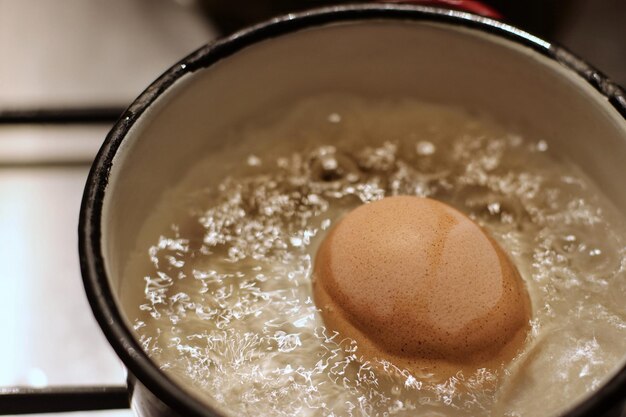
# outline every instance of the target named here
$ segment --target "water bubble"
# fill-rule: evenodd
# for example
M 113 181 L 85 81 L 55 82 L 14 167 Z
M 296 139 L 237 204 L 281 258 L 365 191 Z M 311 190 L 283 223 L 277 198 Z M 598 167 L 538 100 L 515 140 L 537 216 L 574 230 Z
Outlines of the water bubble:
M 340 114 L 336 113 L 330 113 L 328 117 L 328 121 L 331 123 L 337 123 L 341 122 L 341 118 Z
M 546 141 L 542 140 L 540 140 L 536 145 L 536 150 L 540 152 L 544 152 L 548 150 L 548 145 Z
M 262 160 L 258 157 L 255 155 L 249 155 L 246 162 L 247 162 L 247 165 L 250 166 L 256 167 L 261 166 L 262 162 Z
M 434 144 L 428 141 L 419 141 L 416 145 L 416 151 L 418 155 L 422 156 L 426 156 L 434 154 L 436 150 L 436 148 Z

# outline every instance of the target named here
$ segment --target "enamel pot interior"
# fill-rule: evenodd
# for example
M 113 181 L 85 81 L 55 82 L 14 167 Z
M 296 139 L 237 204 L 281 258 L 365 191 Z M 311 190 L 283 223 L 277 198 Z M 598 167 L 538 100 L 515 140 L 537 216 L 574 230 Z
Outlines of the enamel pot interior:
M 110 134 L 96 161 L 86 192 L 81 225 L 82 259 L 88 294 L 107 336 L 125 363 L 142 382 L 172 407 L 186 407 L 183 411 L 191 415 L 208 415 L 194 400 L 182 401 L 179 388 L 149 362 L 132 337 L 126 294 L 145 285 L 141 277 L 124 277 L 124 270 L 138 243 L 150 238 L 142 228 L 143 219 L 194 164 L 209 155 L 216 155 L 237 145 L 222 140 L 224 131 L 270 108 L 322 93 L 339 92 L 369 97 L 415 97 L 425 101 L 453 105 L 489 113 L 502 124 L 513 126 L 526 136 L 548 140 L 551 149 L 577 163 L 622 212 L 626 212 L 626 188 L 621 180 L 626 177 L 626 127 L 621 111 L 583 77 L 552 57 L 556 51 L 547 43 L 499 24 L 459 13 L 440 12 L 425 8 L 380 7 L 367 9 L 335 9 L 259 27 L 203 49 L 178 64 L 154 83 L 130 108 Z M 228 165 L 212 164 L 212 176 L 221 177 L 228 173 Z

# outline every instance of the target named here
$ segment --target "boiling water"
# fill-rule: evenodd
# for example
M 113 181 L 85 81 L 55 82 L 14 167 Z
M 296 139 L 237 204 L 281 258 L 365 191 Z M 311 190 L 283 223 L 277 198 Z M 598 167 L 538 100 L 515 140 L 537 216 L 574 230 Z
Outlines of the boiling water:
M 530 416 L 549 415 L 597 388 L 620 365 L 626 351 L 626 262 L 625 229 L 612 208 L 578 169 L 554 156 L 544 140 L 508 133 L 486 118 L 410 100 L 374 101 L 345 97 L 319 97 L 257 121 L 224 136 L 238 152 L 226 150 L 189 175 L 205 185 L 164 201 L 160 211 L 175 213 L 173 220 L 153 220 L 146 226 L 159 232 L 150 246 L 139 248 L 141 256 L 129 267 L 126 279 L 146 281 L 132 297 L 138 307 L 134 327 L 144 349 L 163 370 L 210 404 L 229 415 L 314 416 Z M 356 343 L 326 329 L 311 296 L 311 271 L 317 245 L 339 217 L 360 204 L 396 194 L 428 196 L 455 206 L 483 226 L 507 250 L 527 284 L 533 305 L 531 330 L 523 352 L 502 370 L 480 369 L 470 376 L 460 373 L 446 381 L 436 381 L 427 373 L 410 373 L 381 358 L 374 364 L 361 359 Z M 230 176 L 217 180 L 209 174 L 228 160 Z

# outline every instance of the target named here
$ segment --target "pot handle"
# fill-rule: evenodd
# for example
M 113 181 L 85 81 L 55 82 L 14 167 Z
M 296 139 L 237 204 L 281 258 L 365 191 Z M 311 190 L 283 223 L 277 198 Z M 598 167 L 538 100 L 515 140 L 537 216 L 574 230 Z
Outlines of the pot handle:
M 396 3 L 417 4 L 444 8 L 468 12 L 497 20 L 501 20 L 503 17 L 497 10 L 479 1 L 473 0 L 381 0 L 381 2 L 388 3 Z

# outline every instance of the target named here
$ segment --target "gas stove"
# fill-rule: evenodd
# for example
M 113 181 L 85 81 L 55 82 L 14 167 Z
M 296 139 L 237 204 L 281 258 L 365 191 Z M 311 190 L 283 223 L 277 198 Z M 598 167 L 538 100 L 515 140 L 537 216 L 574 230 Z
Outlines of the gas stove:
M 0 304 L 0 327 L 4 335 L 0 350 L 0 393 L 0 414 L 28 412 L 48 413 L 73 410 L 126 409 L 121 411 L 79 412 L 72 416 L 126 417 L 133 415 L 128 408 L 124 369 L 104 337 L 92 315 L 83 290 L 78 260 L 77 225 L 82 192 L 90 165 L 109 128 L 128 103 L 160 73 L 176 61 L 217 36 L 211 25 L 190 3 L 167 1 L 137 1 L 119 0 L 99 1 L 65 0 L 54 2 L 43 0 L 25 1 L 0 0 L 0 221 L 0 290 L 3 300 Z

